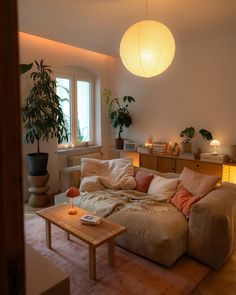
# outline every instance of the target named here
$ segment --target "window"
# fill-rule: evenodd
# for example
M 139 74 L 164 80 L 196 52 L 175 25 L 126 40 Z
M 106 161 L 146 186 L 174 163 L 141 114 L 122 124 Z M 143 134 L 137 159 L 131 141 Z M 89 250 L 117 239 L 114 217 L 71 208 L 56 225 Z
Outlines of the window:
M 61 99 L 61 106 L 63 110 L 64 116 L 65 121 L 69 136 L 68 142 L 65 142 L 64 145 L 73 146 L 77 146 L 86 143 L 93 143 L 94 136 L 93 125 L 93 84 L 92 79 L 73 76 L 58 75 L 56 78 L 57 86 L 57 94 Z

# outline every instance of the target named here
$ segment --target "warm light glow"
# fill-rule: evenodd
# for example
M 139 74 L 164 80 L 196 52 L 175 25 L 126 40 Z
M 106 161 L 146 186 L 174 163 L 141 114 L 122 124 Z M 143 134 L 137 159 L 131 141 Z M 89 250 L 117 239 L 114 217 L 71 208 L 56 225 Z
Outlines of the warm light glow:
M 236 184 L 236 165 L 223 165 L 222 181 L 224 181 Z
M 122 38 L 120 45 L 120 55 L 123 63 L 128 70 L 135 75 L 142 77 L 152 77 L 160 74 L 166 70 L 169 66 L 174 58 L 175 50 L 175 42 L 173 36 L 171 32 L 166 26 L 161 23 L 154 21 L 148 20 L 139 22 L 131 26 L 125 33 Z

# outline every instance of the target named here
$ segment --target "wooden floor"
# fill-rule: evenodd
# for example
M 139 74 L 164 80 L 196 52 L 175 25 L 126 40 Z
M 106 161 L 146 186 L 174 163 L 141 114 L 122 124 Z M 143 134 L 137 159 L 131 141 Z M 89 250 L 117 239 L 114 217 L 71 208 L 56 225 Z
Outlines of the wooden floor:
M 225 265 L 219 270 L 210 270 L 209 274 L 206 277 L 198 286 L 192 293 L 192 295 L 236 295 L 236 250 Z M 29 206 L 25 202 L 24 208 L 25 218 L 31 218 L 37 214 L 33 213 L 40 208 L 33 208 Z
M 236 252 L 235 250 L 233 254 L 231 257 L 225 265 L 219 270 L 216 271 L 212 269 L 206 277 L 192 293 L 194 295 L 235 295 L 236 293 Z

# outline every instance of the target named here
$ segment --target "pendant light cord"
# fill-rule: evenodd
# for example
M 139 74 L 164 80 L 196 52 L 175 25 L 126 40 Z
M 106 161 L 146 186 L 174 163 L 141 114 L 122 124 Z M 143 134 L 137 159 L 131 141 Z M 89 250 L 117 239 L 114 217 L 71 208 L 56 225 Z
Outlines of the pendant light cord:
M 146 18 L 148 18 L 148 0 L 146 0 Z

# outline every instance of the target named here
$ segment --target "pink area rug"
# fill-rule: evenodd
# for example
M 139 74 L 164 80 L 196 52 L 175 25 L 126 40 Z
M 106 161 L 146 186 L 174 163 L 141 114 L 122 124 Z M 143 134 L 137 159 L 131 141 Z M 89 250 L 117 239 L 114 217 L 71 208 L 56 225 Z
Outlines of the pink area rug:
M 103 245 L 97 248 L 97 281 L 94 281 L 89 278 L 88 257 L 88 245 L 81 241 L 72 237 L 72 241 L 66 241 L 64 231 L 52 225 L 52 244 L 53 250 L 49 250 L 45 245 L 45 221 L 39 217 L 35 217 L 25 221 L 25 240 L 39 252 L 59 267 L 70 276 L 70 286 L 71 294 L 75 295 L 79 294 L 88 295 L 119 295 L 155 295 L 180 295 L 189 294 L 207 274 L 209 270 L 208 267 L 194 260 L 187 256 L 184 256 L 180 259 L 171 267 L 167 268 L 131 253 L 117 246 L 115 251 L 116 267 L 110 268 L 107 261 L 107 244 Z

